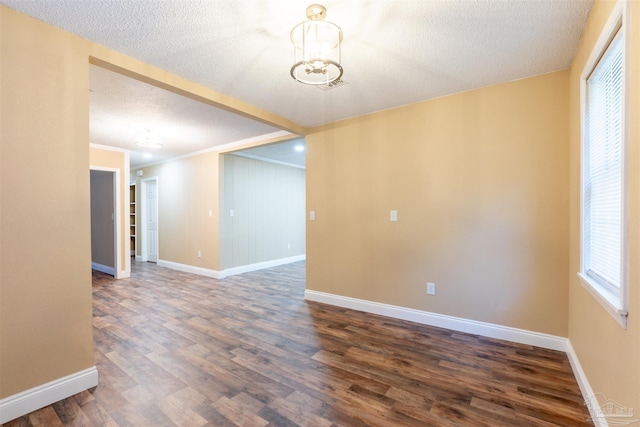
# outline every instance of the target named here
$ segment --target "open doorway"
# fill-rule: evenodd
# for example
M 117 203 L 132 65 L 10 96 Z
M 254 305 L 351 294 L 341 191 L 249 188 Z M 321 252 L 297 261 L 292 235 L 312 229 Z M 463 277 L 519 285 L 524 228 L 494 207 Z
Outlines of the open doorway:
M 122 236 L 121 264 L 128 267 L 132 261 L 130 240 L 134 241 L 135 261 L 167 262 L 174 266 L 181 261 L 187 266 L 214 271 L 220 268 L 218 247 L 219 209 L 219 197 L 205 199 L 217 192 L 217 177 L 205 172 L 189 173 L 181 190 L 172 176 L 165 181 L 165 164 L 195 156 L 208 155 L 213 152 L 226 152 L 242 147 L 254 147 L 263 141 L 270 144 L 292 138 L 294 134 L 263 118 L 258 120 L 250 115 L 236 113 L 236 108 L 218 108 L 219 102 L 201 95 L 198 91 L 191 93 L 182 89 L 171 90 L 172 85 L 160 80 L 131 78 L 130 73 L 119 73 L 119 67 L 109 67 L 99 61 L 90 65 L 90 140 L 93 147 L 125 151 L 127 163 L 122 169 L 122 178 L 135 182 L 135 203 L 133 216 L 130 211 L 129 197 L 121 202 L 127 210 L 122 216 L 122 228 L 126 233 Z M 206 186 L 212 188 L 205 195 L 190 198 L 175 211 L 171 203 L 194 190 L 201 191 L 204 187 L 189 180 L 200 174 L 206 176 Z M 197 230 L 199 239 L 185 239 L 185 229 L 175 224 L 190 224 L 194 217 L 196 221 L 188 231 Z M 298 247 L 297 241 L 287 241 L 277 249 L 286 253 L 276 255 L 281 258 Z M 180 248 L 181 254 L 177 255 L 164 245 L 173 242 L 186 242 Z M 143 172 L 152 174 L 143 178 Z M 132 192 L 124 188 L 127 196 Z M 161 239 L 157 228 L 163 233 Z M 206 206 L 201 206 L 203 198 Z
M 117 278 L 117 274 L 120 269 L 118 263 L 119 258 L 118 217 L 115 212 L 119 212 L 118 199 L 119 171 L 107 168 L 91 168 L 90 173 L 90 194 L 91 216 L 91 250 L 92 268 L 113 276 Z
M 305 142 L 304 138 L 296 138 L 291 140 L 225 153 L 222 160 L 220 232 L 221 236 L 220 253 L 220 268 L 227 274 L 234 274 L 302 260 L 306 258 L 306 189 Z

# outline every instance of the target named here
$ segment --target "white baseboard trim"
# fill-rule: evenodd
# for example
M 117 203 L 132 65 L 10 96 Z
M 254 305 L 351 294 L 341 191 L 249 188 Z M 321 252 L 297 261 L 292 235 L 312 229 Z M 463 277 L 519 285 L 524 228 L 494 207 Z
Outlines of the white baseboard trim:
M 594 423 L 595 427 L 608 427 L 608 423 L 598 403 L 594 392 L 579 361 L 578 357 L 570 341 L 568 341 L 566 352 L 575 377 L 585 401 L 591 417 L 591 421 Z
M 225 277 L 259 270 L 301 261 L 306 259 L 306 254 L 300 255 L 284 258 L 258 263 L 224 269 L 220 273 Z
M 397 306 L 326 293 L 306 289 L 304 299 L 380 315 L 453 330 L 492 338 L 505 340 L 554 350 L 567 351 L 568 338 L 504 326 L 429 312 Z
M 295 262 L 305 260 L 306 258 L 306 254 L 291 257 L 272 260 L 264 262 L 229 268 L 221 271 L 199 267 L 163 260 L 158 260 L 156 265 L 169 268 L 176 270 L 218 279 L 223 279 L 230 276 L 268 268 Z
M 115 279 L 129 278 L 131 273 L 125 270 L 121 270 L 115 275 L 116 268 L 103 265 L 98 263 L 92 262 L 92 269 L 114 276 Z
M 142 262 L 142 256 L 138 255 L 135 255 L 135 261 Z
M 93 262 L 91 263 L 92 269 L 111 275 L 115 277 L 115 268 L 97 263 Z
M 119 275 L 115 276 L 116 279 L 120 279 L 129 278 L 131 274 L 130 273 L 129 271 L 122 270 L 117 274 Z
M 94 366 L 85 370 L 61 378 L 0 400 L 0 425 L 34 411 L 98 385 L 98 369 Z
M 220 272 L 216 270 L 210 269 L 184 264 L 163 260 L 158 259 L 157 265 L 160 266 L 180 271 L 203 276 L 218 279 L 224 278 L 223 277 Z

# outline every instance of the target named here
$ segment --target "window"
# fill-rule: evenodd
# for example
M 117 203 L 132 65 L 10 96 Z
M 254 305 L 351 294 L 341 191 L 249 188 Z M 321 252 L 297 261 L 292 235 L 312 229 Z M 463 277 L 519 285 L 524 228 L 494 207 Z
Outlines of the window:
M 581 201 L 582 225 L 582 262 L 580 276 L 582 282 L 587 288 L 618 321 L 622 326 L 626 327 L 626 302 L 625 173 L 624 160 L 626 143 L 625 120 L 625 74 L 624 29 L 622 25 L 622 8 L 616 8 L 620 11 L 607 26 L 593 53 L 583 75 L 582 166 L 582 197 Z

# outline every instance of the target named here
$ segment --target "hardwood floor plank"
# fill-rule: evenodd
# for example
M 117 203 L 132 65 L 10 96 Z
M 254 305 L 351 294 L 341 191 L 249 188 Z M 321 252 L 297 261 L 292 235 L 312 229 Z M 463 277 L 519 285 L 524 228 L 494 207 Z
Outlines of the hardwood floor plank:
M 202 404 L 206 399 L 189 392 L 190 388 L 186 388 L 162 399 L 159 406 L 164 414 L 174 422 L 177 426 L 191 426 L 198 427 L 206 425 L 208 421 L 193 410 L 192 406 Z M 185 402 L 189 402 L 189 407 L 184 404 Z
M 81 405 L 82 410 L 86 416 L 89 422 L 85 425 L 94 426 L 113 427 L 117 427 L 117 423 L 109 416 L 95 400 L 91 401 Z
M 471 406 L 482 410 L 495 416 L 498 421 L 507 425 L 515 420 L 518 424 L 518 426 L 525 427 L 532 427 L 536 426 L 545 427 L 552 427 L 557 425 L 542 420 L 538 418 L 534 418 L 525 414 L 522 414 L 511 408 L 499 405 L 474 397 L 471 401 Z
M 71 398 L 59 401 L 51 405 L 54 409 L 60 420 L 63 424 L 72 425 L 89 425 L 90 421 L 84 412 L 77 403 L 76 399 Z
M 233 420 L 233 423 L 241 427 L 259 427 L 268 425 L 269 422 L 255 413 L 260 411 L 264 406 L 260 406 L 257 411 L 245 411 L 244 405 L 234 399 L 230 399 L 226 397 L 223 397 L 214 403 L 215 408 L 223 415 L 229 419 Z
M 140 405 L 148 403 L 154 401 L 155 397 L 147 388 L 146 386 L 138 385 L 127 390 L 121 393 L 131 405 Z
M 217 400 L 229 391 L 224 385 L 219 384 L 216 378 L 207 373 L 201 371 L 196 367 L 192 365 L 182 357 L 175 354 L 166 355 L 168 354 L 156 355 L 152 354 L 148 357 L 159 365 L 165 368 L 166 370 L 183 379 L 183 381 L 200 393 L 213 401 Z
M 28 417 L 22 417 L 28 419 L 28 423 L 23 426 L 41 427 L 55 427 L 64 426 L 63 422 L 62 422 L 53 408 L 53 406 L 49 406 L 37 411 L 36 411 L 28 415 Z M 20 425 L 22 424 L 17 424 L 16 427 Z
M 213 401 L 207 400 L 199 404 L 196 404 L 193 408 L 194 412 L 195 412 L 208 421 L 208 423 L 204 426 L 211 427 L 234 427 L 238 425 L 228 419 L 215 409 Z
M 97 402 L 99 402 L 102 408 L 109 414 L 116 410 L 128 405 L 128 402 L 124 396 L 105 381 L 93 389 L 92 393 Z
M 565 353 L 378 316 L 304 300 L 305 262 L 300 262 L 218 280 L 171 270 L 149 263 L 132 262 L 132 278 L 117 280 L 100 272 L 93 272 L 95 361 L 101 378 L 99 386 L 7 423 L 6 427 L 27 426 L 217 426 L 390 427 L 447 426 L 590 426 L 589 416 Z
M 279 398 L 269 404 L 268 409 L 276 413 L 285 418 L 295 425 L 299 425 L 303 427 L 311 426 L 328 427 L 332 425 L 331 421 L 322 418 L 320 415 L 326 410 L 327 406 L 325 403 L 298 391 L 295 391 L 285 398 Z
M 136 406 L 130 405 L 124 406 L 111 414 L 112 417 L 119 426 L 140 426 L 175 427 L 180 425 L 175 423 L 162 412 L 160 408 L 156 403 L 147 402 Z
M 496 419 L 489 418 L 475 414 L 465 408 L 461 409 L 443 402 L 434 402 L 431 409 L 430 413 L 439 418 L 443 422 L 445 422 L 450 425 L 471 425 L 481 427 L 496 427 L 500 425 Z

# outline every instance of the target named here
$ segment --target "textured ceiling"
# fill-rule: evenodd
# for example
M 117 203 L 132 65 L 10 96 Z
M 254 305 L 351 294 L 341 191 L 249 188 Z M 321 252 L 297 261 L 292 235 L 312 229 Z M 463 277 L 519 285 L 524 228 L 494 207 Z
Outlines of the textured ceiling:
M 131 150 L 130 159 L 132 167 L 159 162 L 185 154 L 204 150 L 216 146 L 224 145 L 279 132 L 280 129 L 213 107 L 136 80 L 109 71 L 97 66 L 90 65 L 90 137 L 92 143 L 127 149 Z M 163 147 L 156 149 L 143 149 L 135 145 L 136 138 L 146 135 L 147 129 L 153 139 Z
M 306 126 L 317 125 L 463 91 L 567 68 L 570 64 L 593 0 L 333 0 L 322 2 L 327 8 L 327 19 L 342 27 L 344 33 L 343 54 L 344 78 L 348 84 L 325 91 L 295 82 L 289 75 L 292 58 L 289 30 L 305 18 L 306 2 L 295 0 L 167 0 L 147 1 L 125 0 L 0 0 L 6 5 L 91 40 Z M 250 124 L 245 134 L 254 134 L 262 125 Z M 244 130 L 226 130 L 228 136 L 242 134 Z

